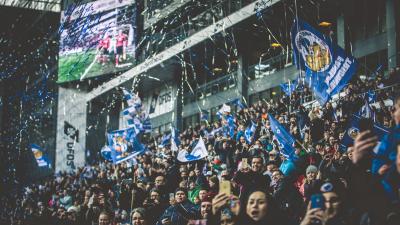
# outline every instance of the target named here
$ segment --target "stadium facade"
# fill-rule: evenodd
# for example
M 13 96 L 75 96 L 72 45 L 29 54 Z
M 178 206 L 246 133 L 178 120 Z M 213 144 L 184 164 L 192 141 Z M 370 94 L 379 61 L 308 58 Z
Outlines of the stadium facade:
M 357 58 L 360 63 L 357 74 L 370 76 L 380 64 L 385 74 L 399 64 L 400 39 L 397 34 L 400 30 L 399 0 L 374 1 L 370 0 L 285 1 L 277 0 L 209 0 L 205 1 L 165 0 L 161 1 L 147 0 L 136 3 L 137 17 L 136 65 L 126 71 L 94 78 L 75 81 L 54 85 L 57 90 L 57 104 L 52 103 L 54 112 L 50 118 L 53 124 L 50 128 L 41 128 L 47 130 L 46 141 L 57 170 L 71 169 L 71 160 L 75 166 L 79 166 L 98 157 L 98 152 L 106 143 L 105 131 L 124 128 L 125 122 L 121 112 L 124 107 L 124 103 L 120 88 L 133 89 L 138 92 L 149 111 L 153 127 L 153 134 L 159 134 L 169 129 L 172 124 L 180 129 L 201 123 L 201 115 L 207 114 L 210 122 L 217 120 L 215 115 L 222 104 L 238 99 L 251 104 L 263 99 L 278 98 L 281 92 L 279 85 L 294 79 L 298 76 L 299 72 L 292 63 L 290 40 L 290 30 L 295 18 L 301 18 L 331 37 L 333 41 Z M 0 113 L 3 119 L 1 125 L 2 129 L 9 136 L 19 130 L 12 130 L 4 121 L 15 115 L 30 111 L 18 109 L 12 112 L 5 110 L 2 106 Z M 7 150 L 26 148 L 28 141 L 18 142 L 18 146 L 5 146 Z M 7 93 L 2 92 L 3 99 L 7 99 Z M 70 4 L 64 3 L 64 9 Z M 33 136 L 30 132 L 25 136 Z

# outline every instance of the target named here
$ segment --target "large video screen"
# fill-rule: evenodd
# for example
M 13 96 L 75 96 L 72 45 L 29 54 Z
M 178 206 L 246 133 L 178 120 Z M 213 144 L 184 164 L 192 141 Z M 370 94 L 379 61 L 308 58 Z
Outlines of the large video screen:
M 77 5 L 71 5 L 61 13 L 59 60 L 58 83 L 66 82 L 76 80 L 81 80 L 106 74 L 110 74 L 131 68 L 134 64 L 135 58 L 136 9 L 135 0 L 100 0 L 89 3 Z

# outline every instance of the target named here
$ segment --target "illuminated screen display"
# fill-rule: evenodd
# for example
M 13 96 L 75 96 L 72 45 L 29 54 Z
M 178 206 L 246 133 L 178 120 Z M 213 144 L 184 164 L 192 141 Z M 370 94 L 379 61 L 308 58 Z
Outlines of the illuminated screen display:
M 85 4 L 77 5 L 70 5 L 61 15 L 59 56 L 58 83 L 66 82 L 76 80 L 81 80 L 107 74 L 111 74 L 120 71 L 126 70 L 134 66 L 135 59 L 136 10 L 135 0 L 100 0 Z

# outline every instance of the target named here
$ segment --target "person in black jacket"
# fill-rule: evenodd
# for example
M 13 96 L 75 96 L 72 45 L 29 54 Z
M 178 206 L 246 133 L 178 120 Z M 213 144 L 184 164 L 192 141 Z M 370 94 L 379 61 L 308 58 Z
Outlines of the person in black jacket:
M 303 199 L 299 191 L 295 187 L 292 180 L 288 177 L 285 177 L 280 170 L 277 170 L 272 173 L 272 179 L 274 183 L 273 198 L 277 204 L 279 208 L 286 216 L 291 223 L 294 224 L 298 221 L 295 220 L 300 216 L 303 211 Z
M 268 192 L 271 181 L 269 177 L 270 176 L 267 176 L 263 175 L 264 169 L 264 161 L 262 157 L 260 156 L 256 156 L 252 158 L 251 163 L 251 170 L 248 169 L 250 168 L 240 168 L 240 169 L 235 175 L 233 179 L 237 184 L 241 186 L 241 191 L 242 193 L 246 193 L 253 188 L 258 188 Z
M 189 220 L 194 219 L 200 218 L 200 212 L 198 208 L 194 204 L 190 202 L 187 198 L 186 189 L 178 188 L 175 192 L 175 199 L 171 201 L 172 205 L 167 208 L 159 219 L 156 225 L 186 225 Z
M 148 224 L 156 224 L 158 218 L 155 216 L 153 215 L 160 215 L 164 212 L 167 207 L 167 206 L 164 201 L 161 200 L 161 193 L 156 189 L 154 189 L 150 191 L 150 195 L 149 198 L 146 198 L 143 203 L 143 207 L 145 208 L 147 213 L 153 216 L 151 216 L 147 218 Z

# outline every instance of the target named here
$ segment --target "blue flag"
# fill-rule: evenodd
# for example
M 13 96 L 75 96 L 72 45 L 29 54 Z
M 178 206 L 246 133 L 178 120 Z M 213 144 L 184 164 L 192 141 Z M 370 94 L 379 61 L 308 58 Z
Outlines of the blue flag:
M 209 113 L 205 110 L 201 110 L 201 114 L 200 118 L 201 116 L 200 120 L 203 121 L 208 121 L 209 119 Z
M 271 127 L 272 130 L 274 134 L 280 145 L 281 151 L 284 156 L 290 159 L 296 159 L 297 157 L 295 154 L 295 150 L 294 146 L 295 142 L 295 138 L 277 121 L 274 117 L 269 114 L 268 115 Z
M 171 140 L 171 134 L 164 134 L 162 137 L 161 144 L 158 146 L 162 148 L 169 145 Z
M 47 167 L 51 168 L 51 165 L 47 157 L 42 148 L 35 144 L 31 144 L 31 150 L 36 160 L 38 166 L 41 167 Z
M 375 92 L 373 91 L 369 91 L 366 93 L 367 99 L 369 104 L 371 104 L 377 101 L 377 97 Z
M 367 99 L 365 99 L 365 103 L 362 107 L 359 113 L 360 116 L 366 118 L 370 118 L 375 122 L 376 120 L 375 113 L 372 109 Z
M 144 152 L 145 148 L 139 141 L 137 138 L 137 135 L 134 128 L 128 128 L 126 129 L 113 131 L 107 134 L 108 138 L 108 146 L 111 150 L 111 156 L 114 164 L 117 164 L 132 158 Z
M 319 103 L 323 105 L 328 101 L 331 96 L 340 92 L 346 85 L 356 71 L 357 64 L 355 59 L 351 56 L 347 56 L 342 48 L 331 42 L 330 38 L 326 38 L 318 31 L 303 21 L 296 21 L 293 25 L 291 33 L 292 39 L 293 55 L 294 61 L 298 68 L 306 71 L 306 78 L 316 97 Z
M 294 91 L 295 91 L 298 84 L 298 80 L 297 79 L 295 80 L 287 82 L 289 83 L 280 84 L 280 86 L 283 92 L 288 96 L 290 96 L 293 92 Z
M 350 124 L 343 138 L 341 143 L 343 147 L 347 147 L 353 144 L 356 137 L 360 131 L 360 119 L 362 119 L 362 117 L 358 115 L 353 114 L 353 116 Z M 379 140 L 380 139 L 386 134 L 390 131 L 386 128 L 377 124 L 374 124 L 374 131 L 373 129 L 374 134 L 378 136 Z
M 240 110 L 247 108 L 247 107 L 239 98 L 234 100 L 231 102 L 232 104 L 238 106 Z
M 234 122 L 234 117 L 231 115 L 229 115 L 226 117 L 228 129 L 229 135 L 232 139 L 234 137 L 235 131 L 236 126 Z
M 253 137 L 255 133 L 257 126 L 257 124 L 252 121 L 251 120 L 251 124 L 245 131 L 245 138 L 248 144 L 249 144 L 253 141 Z

